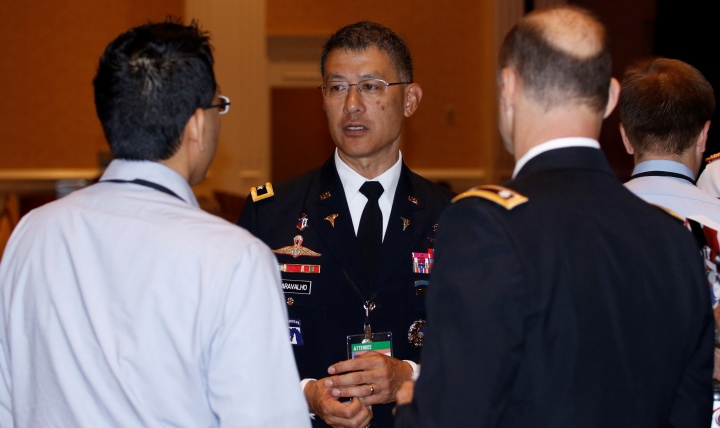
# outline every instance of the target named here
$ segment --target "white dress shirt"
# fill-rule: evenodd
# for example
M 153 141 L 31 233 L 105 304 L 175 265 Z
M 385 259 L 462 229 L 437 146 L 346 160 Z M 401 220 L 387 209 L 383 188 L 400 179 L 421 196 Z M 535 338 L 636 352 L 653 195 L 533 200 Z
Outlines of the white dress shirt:
M 305 401 L 297 388 L 299 378 L 288 337 L 288 321 L 276 259 L 267 246 L 245 230 L 200 210 L 187 182 L 174 171 L 158 163 L 114 160 L 101 179 L 131 180 L 139 178 L 164 186 L 184 200 L 139 184 L 102 182 L 71 193 L 26 215 L 14 231 L 0 265 L 0 426 L 5 427 L 294 427 L 310 427 Z
M 335 155 L 335 160 L 336 168 L 344 190 L 356 235 L 358 230 L 362 212 L 367 202 L 367 198 L 359 190 L 362 185 L 367 181 L 378 181 L 383 187 L 384 191 L 378 201 L 383 217 L 383 240 L 384 238 L 392 208 L 392 204 L 399 180 L 402 169 L 402 156 L 400 152 L 397 162 L 391 167 L 380 175 L 374 178 L 369 180 L 358 173 L 351 168 L 340 159 L 336 148 Z
M 681 178 L 669 176 L 644 176 L 630 179 L 625 185 L 628 189 L 647 202 L 664 207 L 686 218 L 691 216 L 702 215 L 720 224 L 720 199 L 716 198 L 695 186 L 688 180 Z M 637 164 L 633 171 L 633 175 L 651 171 L 661 171 L 679 174 L 693 180 L 694 174 L 685 164 L 668 160 L 651 160 Z

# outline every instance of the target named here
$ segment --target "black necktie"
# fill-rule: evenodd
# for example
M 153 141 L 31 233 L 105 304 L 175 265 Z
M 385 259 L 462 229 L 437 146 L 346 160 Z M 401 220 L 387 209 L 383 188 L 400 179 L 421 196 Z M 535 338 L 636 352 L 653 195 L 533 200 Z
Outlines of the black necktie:
M 362 213 L 357 235 L 359 242 L 361 253 L 366 271 L 371 274 L 374 268 L 376 255 L 382 243 L 383 224 L 382 217 L 382 213 L 379 206 L 378 200 L 384 191 L 382 185 L 376 181 L 367 181 L 360 187 L 360 192 L 368 198 L 368 200 Z

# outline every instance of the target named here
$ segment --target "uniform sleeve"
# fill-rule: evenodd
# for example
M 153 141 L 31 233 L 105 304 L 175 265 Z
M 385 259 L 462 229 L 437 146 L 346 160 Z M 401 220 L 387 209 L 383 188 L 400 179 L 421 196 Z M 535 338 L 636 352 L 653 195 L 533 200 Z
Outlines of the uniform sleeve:
M 436 258 L 427 296 L 427 322 L 421 369 L 415 392 L 415 406 L 421 426 L 435 427 L 466 426 L 495 426 L 505 407 L 522 353 L 524 319 L 527 308 L 525 304 L 525 279 L 517 253 L 503 227 L 500 216 L 506 214 L 502 208 L 488 205 L 485 201 L 463 201 L 449 207 L 441 217 L 435 254 Z M 468 409 L 472 409 L 472 420 L 466 420 Z
M 208 396 L 212 407 L 219 419 L 221 427 L 254 427 L 265 428 L 288 427 L 306 428 L 310 426 L 306 402 L 298 386 L 300 379 L 295 365 L 289 337 L 287 312 L 282 297 L 279 272 L 275 258 L 268 248 L 259 241 L 255 241 L 241 256 L 241 260 L 234 272 L 225 303 L 222 323 L 212 341 L 208 367 Z
M 712 378 L 712 358 L 714 346 L 714 337 L 715 324 L 709 296 L 708 295 L 705 313 L 695 315 L 702 326 L 698 335 L 696 345 L 687 363 L 682 377 L 679 382 L 670 416 L 669 426 L 676 428 L 692 426 L 706 426 L 712 412 L 712 394 L 708 380 Z M 702 274 L 702 266 L 698 266 L 692 273 L 695 277 L 689 283 L 704 291 L 708 290 L 707 281 Z M 700 265 L 700 261 L 698 256 L 698 265 Z

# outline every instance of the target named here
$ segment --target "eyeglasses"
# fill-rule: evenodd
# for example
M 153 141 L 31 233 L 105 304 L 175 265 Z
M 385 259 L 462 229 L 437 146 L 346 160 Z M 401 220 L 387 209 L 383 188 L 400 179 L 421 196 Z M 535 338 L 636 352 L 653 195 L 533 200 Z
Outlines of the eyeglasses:
M 371 98 L 383 95 L 387 92 L 387 87 L 394 85 L 409 84 L 413 82 L 397 82 L 389 83 L 380 79 L 368 79 L 360 81 L 356 84 L 351 84 L 347 82 L 331 80 L 326 82 L 317 89 L 321 89 L 323 96 L 326 98 L 336 99 L 343 98 L 348 94 L 352 86 L 356 86 L 359 93 L 364 97 Z
M 220 98 L 221 102 L 217 104 L 213 104 L 205 108 L 206 109 L 214 108 L 218 108 L 221 115 L 225 114 L 229 111 L 230 105 L 231 103 L 229 98 L 225 96 L 221 95 L 218 95 L 218 98 Z

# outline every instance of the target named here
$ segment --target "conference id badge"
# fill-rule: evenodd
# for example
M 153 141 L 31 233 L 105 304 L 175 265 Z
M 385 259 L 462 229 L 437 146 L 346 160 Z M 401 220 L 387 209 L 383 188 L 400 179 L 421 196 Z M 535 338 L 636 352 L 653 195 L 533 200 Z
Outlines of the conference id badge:
M 351 335 L 347 336 L 347 341 L 348 359 L 356 358 L 371 350 L 392 357 L 392 332 L 381 332 L 379 333 L 372 333 L 370 340 L 366 339 L 366 334 Z

